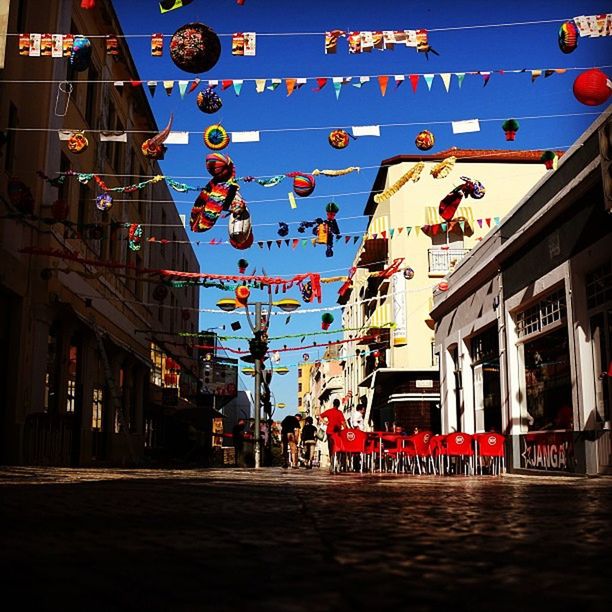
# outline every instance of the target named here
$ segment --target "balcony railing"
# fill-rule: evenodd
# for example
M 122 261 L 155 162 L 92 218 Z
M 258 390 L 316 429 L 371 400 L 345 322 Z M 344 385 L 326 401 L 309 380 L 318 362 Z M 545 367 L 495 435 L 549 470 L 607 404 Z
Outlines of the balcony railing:
M 469 252 L 469 249 L 457 248 L 450 248 L 446 249 L 436 248 L 428 249 L 429 273 L 430 276 L 445 276 L 449 271 L 452 263 L 458 264 L 461 259 Z

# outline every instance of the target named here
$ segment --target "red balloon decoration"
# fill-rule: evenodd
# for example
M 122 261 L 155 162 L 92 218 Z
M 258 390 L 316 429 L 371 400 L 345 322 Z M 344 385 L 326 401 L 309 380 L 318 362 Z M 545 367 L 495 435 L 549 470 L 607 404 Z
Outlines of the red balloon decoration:
M 605 73 L 598 69 L 591 69 L 582 73 L 575 79 L 573 87 L 573 92 L 577 100 L 583 104 L 590 106 L 597 106 L 602 104 L 607 101 L 612 92 L 612 83 Z

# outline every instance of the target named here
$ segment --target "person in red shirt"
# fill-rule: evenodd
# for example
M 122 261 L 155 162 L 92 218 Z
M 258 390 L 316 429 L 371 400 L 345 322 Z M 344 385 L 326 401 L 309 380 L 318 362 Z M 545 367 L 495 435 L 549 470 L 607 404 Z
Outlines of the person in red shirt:
M 333 443 L 331 434 L 337 434 L 343 429 L 347 427 L 346 421 L 343 413 L 339 408 L 340 404 L 340 400 L 336 398 L 333 401 L 333 407 L 320 414 L 321 419 L 326 420 L 326 430 L 330 459 L 332 456 L 332 447 Z

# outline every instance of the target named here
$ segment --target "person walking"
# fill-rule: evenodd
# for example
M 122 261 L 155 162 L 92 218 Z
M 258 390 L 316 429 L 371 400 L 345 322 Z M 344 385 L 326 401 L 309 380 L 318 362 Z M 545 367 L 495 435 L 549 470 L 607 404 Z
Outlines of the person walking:
M 317 440 L 316 437 L 317 428 L 313 425 L 313 418 L 309 416 L 305 420 L 305 424 L 301 432 L 301 440 L 304 448 L 305 464 L 306 469 L 312 469 L 312 465 L 315 453 Z
M 347 424 L 343 412 L 339 409 L 340 405 L 340 400 L 337 398 L 333 400 L 332 407 L 320 414 L 320 417 L 327 423 L 326 428 L 330 461 L 332 463 L 333 451 L 333 435 L 338 433 L 343 429 L 347 427 Z
M 301 414 L 287 415 L 281 423 L 281 438 L 283 453 L 283 468 L 289 468 L 289 454 L 291 457 L 292 468 L 296 469 L 299 467 L 298 460 L 298 445 L 300 433 L 300 426 Z

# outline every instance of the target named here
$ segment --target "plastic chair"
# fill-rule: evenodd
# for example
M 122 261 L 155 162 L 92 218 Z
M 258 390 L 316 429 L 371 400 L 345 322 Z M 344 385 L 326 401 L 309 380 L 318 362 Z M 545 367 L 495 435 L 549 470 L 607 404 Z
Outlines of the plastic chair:
M 474 452 L 472 444 L 472 435 L 461 432 L 448 433 L 446 437 L 447 463 L 447 469 L 450 469 L 450 458 L 456 459 L 455 464 L 459 463 L 465 473 L 473 473 L 473 464 Z
M 505 436 L 497 433 L 489 432 L 491 433 L 478 433 L 473 436 L 476 448 L 476 455 L 477 465 L 480 469 L 481 476 L 484 469 L 482 458 L 490 458 L 489 466 L 493 475 L 498 475 L 505 470 Z
M 445 463 L 447 454 L 446 443 L 446 434 L 436 434 L 431 437 L 430 442 L 430 451 L 432 455 L 432 458 L 437 465 L 437 473 L 441 475 L 445 473 Z
M 351 428 L 342 430 L 338 435 L 340 440 L 341 452 L 345 461 L 343 462 L 344 468 L 348 470 L 351 463 L 354 468 L 354 461 L 347 461 L 351 458 L 359 457 L 359 471 L 363 472 L 364 457 L 368 435 L 366 433 L 358 429 Z
M 430 443 L 433 436 L 432 432 L 428 431 L 421 431 L 408 437 L 414 446 L 417 468 L 420 474 L 422 469 L 428 473 L 436 473 L 435 465 L 432 454 Z
M 339 471 L 339 466 L 340 454 L 343 448 L 342 439 L 339 433 L 327 433 L 328 439 L 330 443 L 330 472 L 335 473 L 333 472 Z

